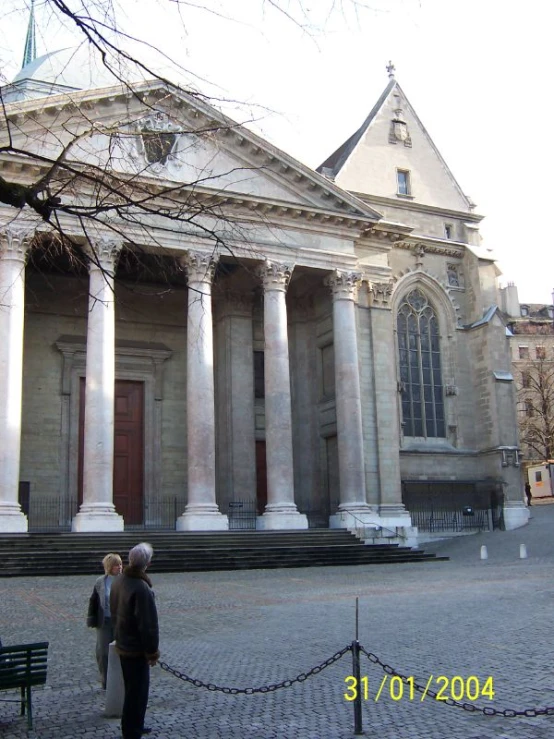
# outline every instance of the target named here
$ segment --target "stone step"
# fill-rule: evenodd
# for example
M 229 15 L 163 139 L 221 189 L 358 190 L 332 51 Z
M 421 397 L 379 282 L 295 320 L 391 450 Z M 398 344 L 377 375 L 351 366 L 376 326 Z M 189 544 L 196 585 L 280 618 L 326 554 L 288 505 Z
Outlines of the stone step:
M 124 558 L 129 548 L 141 540 L 151 541 L 155 551 L 151 572 L 173 572 L 343 565 L 376 564 L 406 562 L 437 561 L 444 559 L 417 549 L 412 549 L 392 544 L 365 545 L 347 530 L 318 529 L 299 532 L 187 532 L 145 531 L 102 534 L 43 534 L 5 535 L 0 537 L 0 555 L 2 559 L 2 576 L 90 574 L 101 573 L 101 559 L 108 551 L 119 551 Z

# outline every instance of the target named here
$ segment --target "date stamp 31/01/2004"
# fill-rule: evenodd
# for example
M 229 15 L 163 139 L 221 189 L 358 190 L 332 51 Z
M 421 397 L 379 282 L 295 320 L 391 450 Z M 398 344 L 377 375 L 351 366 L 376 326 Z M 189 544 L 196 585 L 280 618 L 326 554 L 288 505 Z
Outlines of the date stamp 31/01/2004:
M 442 701 L 452 700 L 457 701 L 474 701 L 481 699 L 493 700 L 495 695 L 493 677 L 489 676 L 481 679 L 475 675 L 471 675 L 465 678 L 459 675 L 448 677 L 444 675 L 430 675 L 426 681 L 424 691 L 419 688 L 421 683 L 412 676 L 405 677 L 385 675 L 382 678 L 378 687 L 373 693 L 370 689 L 370 682 L 367 676 L 360 677 L 359 685 L 355 676 L 347 676 L 344 681 L 348 687 L 343 697 L 348 701 L 353 701 L 359 698 L 365 701 L 370 700 L 376 702 L 387 697 L 394 701 L 406 700 L 411 701 L 417 700 L 422 702 L 427 698 Z

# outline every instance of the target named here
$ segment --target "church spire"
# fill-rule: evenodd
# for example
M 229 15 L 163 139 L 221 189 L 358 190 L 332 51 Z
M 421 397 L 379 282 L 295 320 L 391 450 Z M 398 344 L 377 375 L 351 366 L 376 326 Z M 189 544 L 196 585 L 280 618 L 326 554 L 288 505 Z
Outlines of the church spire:
M 26 37 L 22 68 L 36 59 L 36 48 L 35 29 L 34 6 L 34 0 L 31 0 L 29 22 Z

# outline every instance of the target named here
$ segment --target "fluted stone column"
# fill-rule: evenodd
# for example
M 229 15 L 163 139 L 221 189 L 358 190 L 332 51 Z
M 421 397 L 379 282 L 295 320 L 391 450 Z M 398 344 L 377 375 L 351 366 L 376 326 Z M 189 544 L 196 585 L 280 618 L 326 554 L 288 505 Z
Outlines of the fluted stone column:
M 27 518 L 22 512 L 18 501 L 20 466 L 22 395 L 25 270 L 26 256 L 34 233 L 30 230 L 21 229 L 14 226 L 2 228 L 0 232 L 0 533 L 19 533 L 28 531 Z
M 292 270 L 289 266 L 267 262 L 260 268 L 264 291 L 264 326 L 265 412 L 265 424 L 268 500 L 264 514 L 258 518 L 258 529 L 304 529 L 308 527 L 307 516 L 299 513 L 295 504 L 294 485 L 291 398 L 286 299 L 286 293 Z
M 72 531 L 77 532 L 123 531 L 124 519 L 116 513 L 113 501 L 114 431 L 115 353 L 115 309 L 114 276 L 121 244 L 109 238 L 100 239 L 85 249 L 89 258 L 89 303 L 88 310 L 83 469 L 83 502 L 72 523 Z
M 188 502 L 184 512 L 176 521 L 176 530 L 228 530 L 228 517 L 221 514 L 216 503 L 215 468 L 215 424 L 212 303 L 211 287 L 217 258 L 213 255 L 190 251 L 183 259 L 188 278 L 187 357 L 187 460 Z
M 333 327 L 335 366 L 337 434 L 339 465 L 340 495 L 339 514 L 331 517 L 330 526 L 335 527 L 347 527 L 355 523 L 341 513 L 350 513 L 366 522 L 371 509 L 367 503 L 366 493 L 363 445 L 362 414 L 356 318 L 356 291 L 361 275 L 336 271 L 326 279 L 326 284 L 331 287 L 333 298 Z

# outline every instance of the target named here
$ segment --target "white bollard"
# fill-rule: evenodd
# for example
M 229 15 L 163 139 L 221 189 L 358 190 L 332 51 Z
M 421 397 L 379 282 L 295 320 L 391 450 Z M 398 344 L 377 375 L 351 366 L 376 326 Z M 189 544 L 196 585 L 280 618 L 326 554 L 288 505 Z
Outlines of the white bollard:
M 107 717 L 121 718 L 124 698 L 124 686 L 123 677 L 119 655 L 116 653 L 115 641 L 109 644 L 108 665 L 106 687 L 106 700 L 104 714 Z
M 528 557 L 527 553 L 526 544 L 522 543 L 521 545 L 520 543 L 520 559 L 524 559 Z
M 480 551 L 480 557 L 483 561 L 484 560 L 488 559 L 488 554 L 487 547 L 486 545 L 482 545 Z

